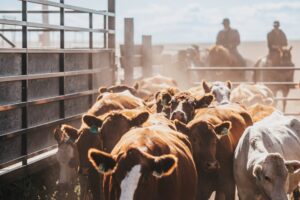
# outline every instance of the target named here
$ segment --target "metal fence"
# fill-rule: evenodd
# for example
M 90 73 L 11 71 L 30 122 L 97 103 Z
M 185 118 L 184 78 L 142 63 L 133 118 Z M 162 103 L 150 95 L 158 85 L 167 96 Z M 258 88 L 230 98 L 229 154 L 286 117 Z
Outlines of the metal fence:
M 217 71 L 220 72 L 224 72 L 229 71 L 233 73 L 238 72 L 252 72 L 252 77 L 253 77 L 251 81 L 240 81 L 232 82 L 233 85 L 238 85 L 242 83 L 251 84 L 263 84 L 267 86 L 290 86 L 291 88 L 295 88 L 300 86 L 300 82 L 281 82 L 277 81 L 267 82 L 256 80 L 257 74 L 258 72 L 263 71 L 276 71 L 284 73 L 287 70 L 300 71 L 300 67 L 190 67 L 192 68 L 188 68 L 189 74 L 194 72 L 195 73 L 200 73 L 205 71 L 207 73 L 213 73 Z M 300 97 L 298 98 L 282 97 L 275 97 L 275 102 L 284 101 L 286 102 L 291 101 L 299 101 L 300 103 Z M 300 116 L 300 112 L 298 113 L 287 113 L 285 112 L 286 115 L 291 115 Z M 198 85 L 202 83 L 198 81 L 196 81 L 191 84 L 194 85 Z
M 22 29 L 1 29 L 2 32 L 22 32 L 22 48 L 4 48 L 0 49 L 0 146 L 0 185 L 10 176 L 10 170 L 4 170 L 19 163 L 18 171 L 27 174 L 32 163 L 28 162 L 31 158 L 56 148 L 56 143 L 53 139 L 52 132 L 53 128 L 63 123 L 77 123 L 83 112 L 93 104 L 99 85 L 109 85 L 115 83 L 115 0 L 107 0 L 108 6 L 106 11 L 94 10 L 65 4 L 63 0 L 58 3 L 45 0 L 21 0 L 22 6 L 21 10 L 0 11 L 0 13 L 18 13 L 22 15 L 22 21 L 4 19 L 0 19 L 0 24 L 20 26 Z M 60 42 L 58 49 L 28 49 L 28 33 L 35 31 L 54 31 L 59 32 Z M 89 47 L 78 49 L 65 49 L 65 35 L 66 31 L 75 32 L 85 32 L 89 33 L 88 39 Z M 89 28 L 65 26 L 65 16 L 69 13 L 83 13 L 89 16 Z M 31 13 L 44 13 L 48 14 L 59 13 L 60 23 L 57 25 L 29 22 L 27 17 Z M 52 6 L 59 9 L 59 11 L 31 11 L 27 9 L 29 3 Z M 103 48 L 94 48 L 93 33 L 103 33 Z M 102 15 L 104 20 L 103 27 L 93 27 L 93 15 Z

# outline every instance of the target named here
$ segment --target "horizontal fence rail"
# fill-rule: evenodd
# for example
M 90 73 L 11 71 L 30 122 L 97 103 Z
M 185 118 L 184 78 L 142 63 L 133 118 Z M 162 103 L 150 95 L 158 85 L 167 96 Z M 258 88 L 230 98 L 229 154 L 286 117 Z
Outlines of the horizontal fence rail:
M 300 82 L 230 82 L 234 85 L 245 84 L 257 84 L 272 85 L 285 85 L 298 86 L 300 83 Z M 203 82 L 194 82 L 194 85 L 198 85 L 202 83 Z
M 84 70 L 76 71 L 58 72 L 38 74 L 23 75 L 17 76 L 10 76 L 0 77 L 0 83 L 4 82 L 8 82 L 26 80 L 32 80 L 41 79 L 56 78 L 61 77 L 76 76 L 85 75 L 94 74 L 98 73 L 103 72 L 106 70 L 112 70 L 112 69 L 108 67 L 106 68 L 96 69 Z M 0 110 L 1 112 L 1 108 Z
M 44 0 L 20 0 L 22 1 L 31 2 L 29 3 L 34 3 L 38 4 L 51 6 L 61 8 L 68 9 L 76 11 L 80 11 L 81 12 L 97 14 L 102 15 L 111 16 L 115 16 L 115 13 L 110 12 L 106 11 L 100 11 L 86 8 L 80 7 L 75 6 L 62 3 L 58 3 L 50 1 Z
M 242 71 L 262 71 L 267 70 L 265 71 L 272 70 L 296 70 L 294 71 L 300 70 L 300 67 L 292 67 L 286 66 L 288 67 L 192 67 L 188 68 L 188 70 L 193 71 L 204 71 L 202 70 L 209 71 L 214 71 L 218 70 L 223 71 L 233 71 L 237 70 Z
M 64 123 L 78 123 L 82 116 L 82 109 L 77 105 L 79 100 L 84 99 L 87 105 L 81 105 L 89 107 L 92 106 L 98 93 L 98 88 L 103 85 L 110 85 L 115 83 L 115 0 L 107 0 L 107 10 L 97 10 L 65 4 L 64 0 L 59 0 L 59 3 L 47 0 L 20 0 L 22 4 L 22 10 L 0 10 L 0 14 L 22 14 L 22 20 L 0 19 L 0 25 L 11 25 L 16 27 L 2 28 L 3 35 L 7 32 L 21 32 L 22 36 L 21 48 L 0 48 L 0 54 L 4 60 L 16 56 L 21 62 L 12 63 L 13 66 L 9 66 L 11 62 L 0 63 L 5 66 L 4 74 L 0 74 L 0 86 L 5 86 L 12 87 L 16 84 L 22 84 L 15 90 L 21 93 L 19 99 L 6 102 L 0 102 L 0 117 L 19 111 L 17 118 L 21 118 L 21 126 L 17 130 L 5 131 L 0 132 L 0 183 L 8 177 L 14 178 L 11 174 L 16 173 L 19 175 L 21 169 L 22 174 L 27 174 L 31 163 L 30 159 L 55 149 L 58 145 L 48 142 L 38 147 L 34 146 L 29 149 L 29 145 L 39 141 L 29 141 L 36 138 L 35 133 L 41 137 L 46 137 L 44 130 L 52 132 L 50 128 L 56 127 Z M 59 32 L 59 48 L 28 48 L 28 32 L 37 31 L 41 32 L 54 31 Z M 65 32 L 88 32 L 88 48 L 65 48 Z M 38 14 L 59 14 L 59 25 L 30 22 L 27 18 L 29 14 Z M 65 14 L 88 14 L 88 27 L 65 26 Z M 33 108 L 37 109 L 43 106 L 50 111 L 47 107 L 49 105 L 53 105 L 60 110 L 55 110 L 55 117 L 34 121 L 36 118 L 31 118 L 31 112 Z M 2 161 L 5 155 L 1 150 L 2 145 L 7 145 L 20 139 L 20 152 L 14 152 L 13 157 Z M 51 88 L 52 92 L 49 97 L 42 94 L 36 94 L 30 97 L 29 92 L 38 92 L 33 84 L 41 84 L 41 82 Z M 27 8 L 29 3 L 50 6 L 58 8 L 58 10 L 28 10 Z M 94 48 L 94 33 L 103 33 L 103 48 Z M 104 21 L 102 27 L 94 27 L 94 23 L 93 15 L 102 15 Z M 5 70 L 16 69 L 16 63 L 20 65 L 21 72 L 13 72 L 6 74 Z M 19 168 L 12 171 L 11 166 L 21 163 Z M 44 63 L 39 56 L 46 59 L 48 64 L 43 66 Z M 31 70 L 39 70 L 40 68 L 48 72 L 36 72 Z M 81 81 L 80 84 L 74 86 L 73 81 Z M 47 114 L 42 112 L 38 113 L 36 109 L 35 112 L 42 116 Z M 73 63 L 73 59 L 77 60 L 81 64 Z M 45 66 L 53 67 L 45 70 Z M 79 58 L 84 58 L 84 63 Z M 74 107 L 73 102 L 77 102 Z M 68 105 L 69 112 L 66 111 Z M 31 67 L 33 63 L 35 67 Z M 55 83 L 53 87 L 51 83 Z
M 38 23 L 32 22 L 25 22 L 21 21 L 4 19 L 0 19 L 0 24 L 11 25 L 19 26 L 23 26 L 39 28 L 44 28 L 56 30 L 62 30 L 76 32 L 93 32 L 104 33 L 108 33 L 112 34 L 116 31 L 113 30 L 99 29 L 81 28 L 79 27 L 65 26 L 49 24 Z
M 16 48 L 10 49 L 4 48 L 0 48 L 0 53 L 29 53 L 33 54 L 44 53 L 75 53 L 79 54 L 90 53 L 101 53 L 111 51 L 109 52 L 113 52 L 116 50 L 107 48 L 103 49 L 53 49 L 34 49 Z
M 279 67 L 238 67 L 220 67 L 222 66 L 210 67 L 205 66 L 201 67 L 191 67 L 187 68 L 187 71 L 193 73 L 197 72 L 214 73 L 217 71 L 220 72 L 230 72 L 251 71 L 253 72 L 252 77 L 253 75 L 253 81 L 232 81 L 231 83 L 235 86 L 241 84 L 262 84 L 268 86 L 288 86 L 292 88 L 300 88 L 300 81 L 298 82 L 292 81 L 294 82 L 278 81 L 258 81 L 254 78 L 257 74 L 258 73 L 266 71 L 267 72 L 273 71 L 277 71 L 283 73 L 288 70 L 289 71 L 300 71 L 300 67 L 281 66 Z M 276 97 L 274 98 L 275 102 L 280 102 L 280 101 L 284 102 L 291 101 L 299 101 L 300 103 L 300 98 L 282 97 Z M 300 116 L 300 112 L 298 113 L 289 113 L 285 112 L 285 115 Z M 194 80 L 193 85 L 199 85 L 203 83 L 199 81 L 195 81 Z

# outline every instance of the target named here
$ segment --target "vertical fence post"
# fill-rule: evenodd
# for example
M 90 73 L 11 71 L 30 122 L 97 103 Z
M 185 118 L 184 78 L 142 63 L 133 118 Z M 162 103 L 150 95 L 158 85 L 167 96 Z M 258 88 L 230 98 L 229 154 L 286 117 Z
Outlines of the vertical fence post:
M 89 83 L 88 84 L 89 90 L 93 90 L 94 88 L 93 84 L 93 80 L 94 74 L 92 73 L 93 74 L 89 74 L 88 79 Z M 90 52 L 89 55 L 88 69 L 93 69 L 93 53 Z M 89 33 L 89 48 L 92 49 L 93 49 L 93 33 L 91 30 Z M 93 29 L 93 13 L 89 13 L 89 28 L 92 29 Z M 93 105 L 94 95 L 90 95 L 89 98 L 89 102 L 91 107 Z
M 134 19 L 132 18 L 125 18 L 124 21 L 124 56 L 125 60 L 124 63 L 125 79 L 125 83 L 130 84 L 132 84 L 134 77 L 134 65 L 133 67 L 134 57 Z
M 103 41 L 108 44 L 107 45 L 108 48 L 114 50 L 109 54 L 111 54 L 110 58 L 110 66 L 113 66 L 111 79 L 113 84 L 117 83 L 116 82 L 116 79 L 115 72 L 117 69 L 115 61 L 115 49 L 116 45 L 115 38 L 115 32 L 113 33 L 108 32 L 107 36 L 107 40 Z M 115 26 L 116 21 L 115 16 L 107 16 L 108 24 L 108 31 L 110 30 L 115 31 L 115 30 L 116 24 Z M 108 0 L 108 12 L 112 13 L 116 13 L 115 11 L 116 3 L 115 5 L 115 0 Z M 104 17 L 105 23 L 104 25 L 106 26 L 106 16 Z
M 258 76 L 257 78 L 258 74 L 262 73 L 261 72 L 257 73 L 257 70 L 254 69 L 253 72 L 253 80 L 254 84 L 256 84 L 258 80 Z
M 147 77 L 152 76 L 153 57 L 152 48 L 152 37 L 147 35 L 143 35 L 142 38 L 142 61 L 143 77 Z
M 64 53 L 60 53 L 59 56 L 59 70 L 60 72 L 64 72 L 65 70 L 65 55 Z M 59 95 L 64 95 L 65 93 L 65 77 L 60 77 L 59 80 Z M 59 103 L 59 117 L 61 118 L 65 118 L 65 111 L 64 100 L 60 100 Z M 62 30 L 60 30 L 60 48 L 63 49 L 65 48 L 65 32 L 62 28 Z M 65 25 L 65 17 L 64 8 L 60 8 L 60 25 L 63 26 Z M 64 4 L 64 0 L 60 0 L 60 3 Z
M 28 128 L 28 104 L 25 105 L 27 106 L 22 107 L 22 129 L 24 129 Z M 22 53 L 22 75 L 27 75 L 28 73 L 28 53 L 27 51 L 24 53 Z M 28 151 L 27 146 L 27 133 L 21 135 L 21 154 L 22 156 L 26 156 Z M 27 49 L 28 47 L 28 36 L 27 38 L 28 30 L 27 25 L 23 25 L 25 26 L 22 26 L 22 48 Z M 28 81 L 26 80 L 22 80 L 22 91 L 21 89 L 22 95 L 22 102 L 27 102 L 28 100 Z M 27 3 L 26 1 L 22 1 L 22 20 L 23 22 L 27 22 Z M 22 159 L 22 165 L 27 165 L 27 158 Z

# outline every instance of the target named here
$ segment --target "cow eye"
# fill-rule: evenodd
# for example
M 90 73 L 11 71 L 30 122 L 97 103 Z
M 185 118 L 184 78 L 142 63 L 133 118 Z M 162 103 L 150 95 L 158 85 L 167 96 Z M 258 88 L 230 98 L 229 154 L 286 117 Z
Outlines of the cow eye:
M 271 182 L 271 178 L 267 176 L 264 176 L 264 178 L 267 182 Z

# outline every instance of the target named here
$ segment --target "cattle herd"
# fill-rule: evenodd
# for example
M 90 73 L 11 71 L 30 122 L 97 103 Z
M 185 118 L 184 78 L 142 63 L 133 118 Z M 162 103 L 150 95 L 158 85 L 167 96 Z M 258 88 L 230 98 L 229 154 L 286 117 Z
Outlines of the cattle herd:
M 58 144 L 57 159 L 60 167 L 59 182 L 59 188 L 69 188 L 78 177 L 81 189 L 81 199 L 86 199 L 91 193 L 94 199 L 119 200 L 208 200 L 214 191 L 216 200 L 235 200 L 236 192 L 240 200 L 283 200 L 299 198 L 298 184 L 300 180 L 300 121 L 294 117 L 287 117 L 273 107 L 274 99 L 272 91 L 263 85 L 252 85 L 242 84 L 233 89 L 230 81 L 208 83 L 203 80 L 201 85 L 185 90 L 179 89 L 175 80 L 160 75 L 138 81 L 134 86 L 120 85 L 99 88 L 99 95 L 96 102 L 82 117 L 80 129 L 64 124 L 54 130 L 54 136 Z

